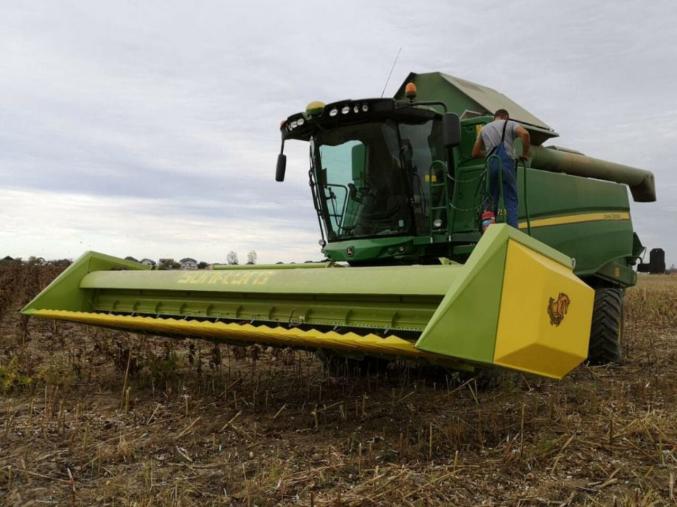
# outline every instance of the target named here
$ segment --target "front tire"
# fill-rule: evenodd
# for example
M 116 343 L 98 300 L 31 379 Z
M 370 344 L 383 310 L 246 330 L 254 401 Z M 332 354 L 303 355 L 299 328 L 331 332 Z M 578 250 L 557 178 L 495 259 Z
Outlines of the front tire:
M 621 342 L 623 330 L 623 290 L 619 288 L 600 288 L 595 291 L 595 298 L 590 337 L 588 359 L 589 363 L 598 365 L 612 363 L 619 363 L 622 359 L 622 353 Z

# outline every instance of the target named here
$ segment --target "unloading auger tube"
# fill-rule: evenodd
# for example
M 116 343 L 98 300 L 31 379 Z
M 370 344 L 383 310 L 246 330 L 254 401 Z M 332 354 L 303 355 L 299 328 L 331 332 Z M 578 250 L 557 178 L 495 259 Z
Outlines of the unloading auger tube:
M 172 271 L 150 270 L 142 264 L 91 252 L 84 254 L 21 311 L 26 315 L 170 336 L 197 337 L 237 344 L 259 344 L 413 359 L 464 369 L 479 365 L 494 365 L 555 378 L 563 377 L 587 357 L 594 291 L 572 273 L 572 259 L 507 225 L 493 225 L 487 230 L 465 264 L 370 267 L 339 267 L 330 263 L 309 265 L 240 267 L 208 271 Z
M 574 151 L 555 147 L 547 147 L 534 146 L 531 152 L 531 165 L 543 170 L 593 178 L 627 184 L 636 202 L 653 202 L 657 200 L 653 172 L 616 163 L 593 158 Z

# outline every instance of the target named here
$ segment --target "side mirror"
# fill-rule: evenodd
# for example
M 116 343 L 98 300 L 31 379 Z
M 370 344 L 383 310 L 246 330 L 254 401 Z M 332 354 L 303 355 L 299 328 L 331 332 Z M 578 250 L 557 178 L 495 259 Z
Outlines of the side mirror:
M 460 145 L 461 133 L 461 128 L 459 116 L 454 113 L 445 113 L 442 120 L 442 131 L 443 143 L 445 147 L 454 147 Z
M 279 182 L 284 181 L 286 168 L 286 155 L 281 152 L 278 156 L 276 170 L 275 180 Z

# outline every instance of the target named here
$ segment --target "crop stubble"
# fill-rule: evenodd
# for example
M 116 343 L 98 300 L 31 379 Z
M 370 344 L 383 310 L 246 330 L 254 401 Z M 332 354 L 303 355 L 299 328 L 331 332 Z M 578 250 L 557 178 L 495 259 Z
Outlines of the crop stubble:
M 0 504 L 105 505 L 442 505 L 665 505 L 675 502 L 677 467 L 677 276 L 641 277 L 639 285 L 626 293 L 625 363 L 611 368 L 582 366 L 561 383 L 507 372 L 492 380 L 429 372 L 401 365 L 365 377 L 353 372 L 337 377 L 328 376 L 312 353 L 252 347 L 245 349 L 192 340 L 176 340 L 21 318 L 18 309 L 64 268 L 63 264 L 13 263 L 0 264 Z

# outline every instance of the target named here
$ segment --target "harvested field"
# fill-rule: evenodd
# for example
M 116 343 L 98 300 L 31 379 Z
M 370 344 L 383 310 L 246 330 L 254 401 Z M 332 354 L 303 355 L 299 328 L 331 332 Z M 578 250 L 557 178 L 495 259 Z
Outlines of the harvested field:
M 367 377 L 351 374 L 334 378 L 324 373 L 318 360 L 309 352 L 235 348 L 203 341 L 167 339 L 22 318 L 16 311 L 65 266 L 10 262 L 0 264 L 0 503 L 8 505 L 450 505 L 669 505 L 677 501 L 677 276 L 642 276 L 639 285 L 626 293 L 625 363 L 614 367 L 581 366 L 562 383 L 508 372 L 493 382 L 399 367 Z

